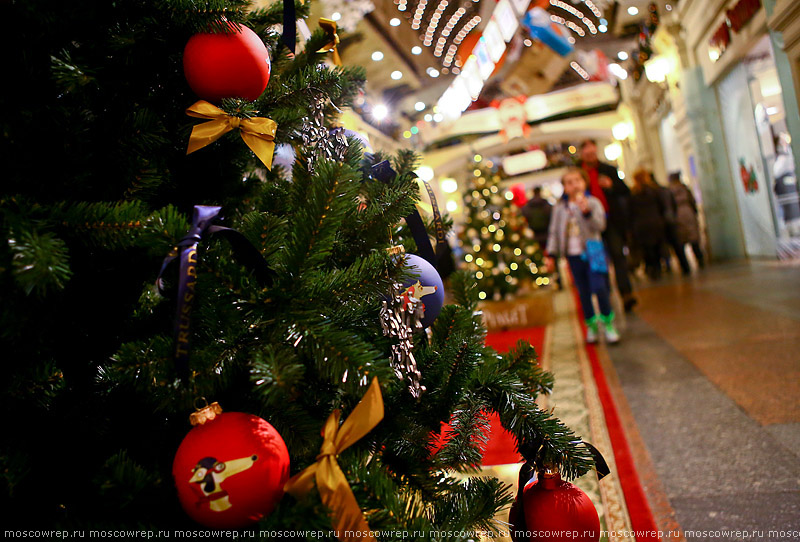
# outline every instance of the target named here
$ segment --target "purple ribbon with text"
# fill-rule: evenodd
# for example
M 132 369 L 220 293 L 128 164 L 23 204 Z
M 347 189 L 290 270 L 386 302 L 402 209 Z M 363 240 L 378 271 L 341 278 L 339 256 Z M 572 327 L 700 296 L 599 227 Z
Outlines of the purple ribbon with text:
M 193 212 L 192 224 L 188 232 L 177 244 L 163 261 L 156 283 L 160 293 L 164 296 L 166 288 L 162 277 L 170 264 L 179 259 L 179 276 L 177 292 L 177 305 L 174 334 L 174 358 L 177 374 L 184 382 L 188 382 L 190 373 L 189 365 L 191 314 L 197 279 L 197 248 L 199 243 L 206 234 L 221 234 L 231 243 L 235 257 L 254 271 L 256 278 L 261 282 L 267 285 L 271 284 L 274 273 L 269 268 L 262 254 L 238 231 L 222 226 L 212 225 L 213 221 L 220 217 L 221 207 L 196 205 Z

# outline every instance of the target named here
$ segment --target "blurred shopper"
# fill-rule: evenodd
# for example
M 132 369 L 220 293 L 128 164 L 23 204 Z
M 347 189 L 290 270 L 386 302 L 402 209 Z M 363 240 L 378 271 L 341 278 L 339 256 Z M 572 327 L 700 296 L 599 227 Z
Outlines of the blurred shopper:
M 606 254 L 602 239 L 602 233 L 606 226 L 606 214 L 600 200 L 587 193 L 588 177 L 583 169 L 570 167 L 562 178 L 564 193 L 562 200 L 554 206 L 547 243 L 548 265 L 552 272 L 556 269 L 556 258 L 566 257 L 578 291 L 587 327 L 586 342 L 591 343 L 597 342 L 600 323 L 608 343 L 615 343 L 619 341 L 619 335 L 614 325 L 614 314 L 611 308 L 607 274 L 608 270 Z M 595 314 L 592 299 L 593 294 L 597 296 L 600 315 Z
M 614 267 L 617 285 L 623 300 L 625 311 L 630 311 L 637 302 L 633 294 L 629 276 L 627 259 L 625 255 L 625 248 L 630 230 L 630 219 L 629 215 L 631 191 L 628 187 L 620 178 L 616 168 L 611 165 L 599 161 L 596 142 L 590 138 L 581 143 L 581 166 L 588 176 L 590 194 L 600 201 L 607 215 L 607 227 L 603 235 L 604 242 Z
M 641 252 L 644 260 L 646 272 L 651 279 L 657 280 L 661 275 L 661 246 L 665 239 L 666 222 L 664 216 L 665 211 L 663 196 L 647 170 L 639 168 L 633 175 L 634 185 L 631 191 L 631 217 L 634 240 Z
M 545 247 L 547 243 L 549 227 L 552 213 L 553 205 L 546 199 L 542 197 L 540 185 L 533 188 L 533 197 L 522 207 L 521 211 L 534 235 L 534 238 L 541 248 Z M 560 290 L 562 287 L 561 276 L 556 272 L 556 283 Z
M 523 206 L 521 211 L 534 235 L 534 239 L 543 247 L 547 244 L 548 232 L 553 207 L 551 203 L 541 196 L 541 186 L 536 186 L 533 190 L 533 197 Z
M 685 245 L 690 244 L 699 268 L 704 268 L 705 259 L 700 244 L 700 233 L 696 201 L 691 191 L 681 180 L 680 173 L 675 172 L 669 175 L 669 187 L 676 203 L 676 238 L 685 259 Z M 684 273 L 689 274 L 688 260 Z
M 683 275 L 690 275 L 690 267 L 685 252 L 683 244 L 679 242 L 677 227 L 677 203 L 673 194 L 670 188 L 660 185 L 651 174 L 652 185 L 657 187 L 662 198 L 664 210 L 665 232 L 665 242 L 662 246 L 661 253 L 664 260 L 664 267 L 670 274 L 672 270 L 670 247 L 678 259 Z

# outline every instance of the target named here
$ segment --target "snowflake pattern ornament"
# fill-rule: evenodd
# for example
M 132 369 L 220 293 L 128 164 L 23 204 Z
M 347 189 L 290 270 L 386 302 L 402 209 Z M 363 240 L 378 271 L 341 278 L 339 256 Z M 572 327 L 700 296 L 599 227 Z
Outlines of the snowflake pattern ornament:
M 326 98 L 319 94 L 312 99 L 312 117 L 303 117 L 301 130 L 295 132 L 306 150 L 304 151 L 309 172 L 313 174 L 317 160 L 321 155 L 331 160 L 342 161 L 349 146 L 344 128 L 336 128 L 328 130 L 324 125 L 324 109 Z
M 410 393 L 413 397 L 419 398 L 426 388 L 421 383 L 421 375 L 413 351 L 413 333 L 423 329 L 421 322 L 424 312 L 423 304 L 416 296 L 416 286 L 405 287 L 399 283 L 393 283 L 389 298 L 384 300 L 380 312 L 380 319 L 384 335 L 397 338 L 399 343 L 392 345 L 392 366 L 397 377 L 408 381 Z

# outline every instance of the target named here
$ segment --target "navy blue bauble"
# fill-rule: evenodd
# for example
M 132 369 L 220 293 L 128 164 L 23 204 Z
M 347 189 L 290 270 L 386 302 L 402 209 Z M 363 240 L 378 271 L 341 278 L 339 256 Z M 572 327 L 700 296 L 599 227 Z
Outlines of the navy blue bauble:
M 405 254 L 405 267 L 410 268 L 413 279 L 406 281 L 403 285 L 407 293 L 420 300 L 424 307 L 424 315 L 421 321 L 423 327 L 429 327 L 440 313 L 444 300 L 444 288 L 441 277 L 433 266 L 420 256 L 409 254 Z

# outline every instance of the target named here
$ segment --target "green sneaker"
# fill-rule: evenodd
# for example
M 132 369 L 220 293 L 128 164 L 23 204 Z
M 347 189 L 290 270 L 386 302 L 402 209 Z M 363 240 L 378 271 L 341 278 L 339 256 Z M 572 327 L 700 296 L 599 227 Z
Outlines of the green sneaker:
M 586 331 L 586 342 L 590 344 L 596 343 L 598 338 L 598 322 L 599 320 L 597 314 L 591 318 L 585 320 L 587 330 Z
M 600 319 L 604 325 L 604 330 L 606 341 L 607 343 L 612 344 L 619 342 L 620 336 L 613 323 L 615 316 L 613 312 L 608 315 L 600 315 Z

